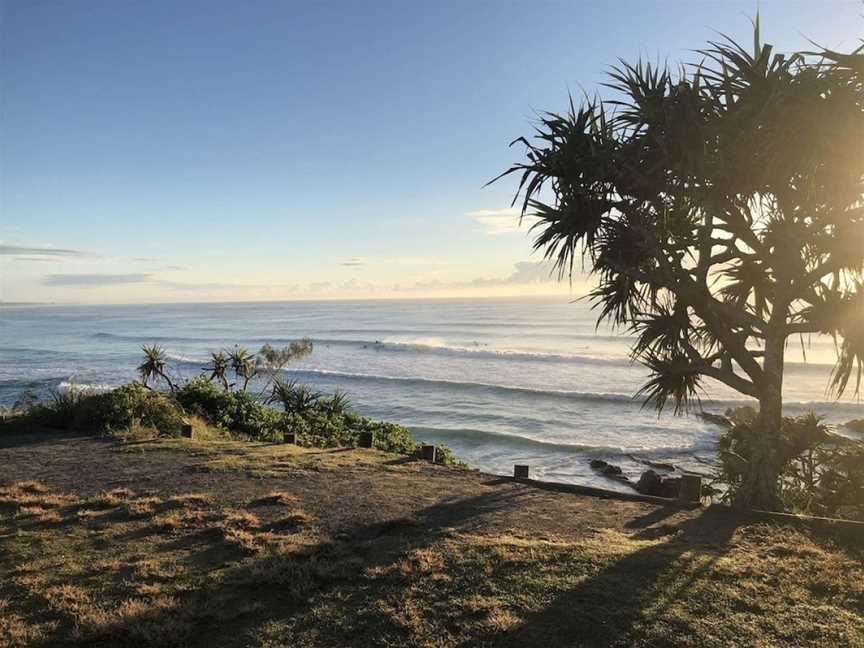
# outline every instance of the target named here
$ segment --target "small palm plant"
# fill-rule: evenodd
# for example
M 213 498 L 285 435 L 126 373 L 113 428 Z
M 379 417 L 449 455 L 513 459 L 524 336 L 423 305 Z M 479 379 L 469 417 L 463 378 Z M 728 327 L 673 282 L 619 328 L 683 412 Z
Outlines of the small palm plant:
M 347 392 L 337 389 L 332 396 L 325 398 L 320 398 L 317 403 L 317 409 L 329 415 L 343 415 L 349 410 L 351 403 Z
M 229 365 L 229 359 L 224 352 L 220 351 L 211 353 L 211 359 L 210 363 L 205 369 L 205 371 L 210 371 L 210 375 L 209 380 L 219 382 L 227 392 L 229 387 L 226 375 Z
M 287 413 L 303 414 L 314 409 L 321 398 L 321 394 L 298 382 L 293 380 L 286 383 L 280 380 L 274 380 L 270 393 L 265 402 L 269 404 L 280 404 Z
M 166 373 L 167 356 L 163 348 L 155 344 L 149 346 L 145 345 L 141 348 L 144 354 L 144 360 L 137 370 L 144 386 L 150 388 L 149 383 L 151 381 L 155 382 L 161 379 L 165 381 L 168 385 L 170 390 L 174 392 L 175 386 Z
M 250 354 L 247 348 L 240 347 L 235 347 L 234 350 L 228 352 L 227 356 L 238 383 L 242 380 L 242 385 L 241 389 L 245 392 L 250 381 L 256 374 L 258 369 L 256 363 L 254 354 Z

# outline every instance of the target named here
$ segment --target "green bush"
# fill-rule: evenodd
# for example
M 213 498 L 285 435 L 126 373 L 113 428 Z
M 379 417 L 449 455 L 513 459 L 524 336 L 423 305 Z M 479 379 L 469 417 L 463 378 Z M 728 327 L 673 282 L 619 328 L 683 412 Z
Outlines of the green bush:
M 231 408 L 229 412 L 231 423 L 228 429 L 232 431 L 249 437 L 253 439 L 265 440 L 275 440 L 283 430 L 282 421 L 282 415 L 278 412 L 268 408 L 257 401 L 252 395 L 242 391 L 231 393 Z
M 864 447 L 864 443 L 833 434 L 817 415 L 812 413 L 796 418 L 784 418 L 779 436 L 774 443 L 775 460 L 779 467 L 778 490 L 784 507 L 790 511 L 822 516 L 841 517 L 864 520 Z M 738 413 L 733 419 L 734 425 L 720 437 L 719 444 L 722 473 L 721 481 L 727 485 L 726 498 L 734 502 L 737 490 L 752 477 L 753 463 L 751 459 L 761 441 L 758 414 L 754 411 Z
M 155 428 L 162 434 L 170 436 L 179 434 L 182 426 L 182 413 L 174 402 L 161 393 L 149 390 L 139 383 L 133 383 L 108 392 L 95 392 L 73 388 L 52 393 L 50 402 L 37 405 L 31 409 L 30 416 L 41 425 L 62 429 L 91 431 L 104 434 L 128 430 L 136 423 L 142 424 Z
M 233 393 L 218 387 L 202 376 L 187 381 L 175 391 L 175 397 L 186 412 L 200 416 L 212 424 L 225 429 L 232 429 L 234 422 L 232 415 L 233 407 Z
M 243 391 L 229 391 L 221 389 L 203 377 L 197 377 L 180 386 L 174 396 L 186 412 L 197 415 L 218 427 L 253 439 L 268 440 L 278 439 L 286 429 L 280 413 L 266 407 L 253 396 Z
M 419 454 L 419 445 L 404 426 L 389 422 L 377 421 L 348 411 L 348 398 L 339 391 L 331 397 L 322 397 L 305 386 L 290 383 L 283 386 L 285 399 L 275 400 L 289 409 L 283 412 L 270 408 L 245 391 L 229 391 L 215 385 L 202 376 L 194 378 L 177 387 L 173 397 L 147 388 L 139 383 L 132 383 L 103 394 L 74 389 L 54 393 L 50 402 L 31 407 L 31 415 L 44 425 L 64 429 L 86 430 L 102 433 L 127 431 L 136 423 L 156 428 L 164 436 L 180 435 L 184 414 L 196 415 L 212 425 L 243 437 L 258 440 L 282 440 L 285 434 L 294 433 L 301 445 L 320 447 L 357 446 L 361 432 L 371 432 L 374 436 L 374 447 L 387 452 L 415 456 Z M 444 464 L 459 465 L 448 448 L 439 445 L 438 450 Z

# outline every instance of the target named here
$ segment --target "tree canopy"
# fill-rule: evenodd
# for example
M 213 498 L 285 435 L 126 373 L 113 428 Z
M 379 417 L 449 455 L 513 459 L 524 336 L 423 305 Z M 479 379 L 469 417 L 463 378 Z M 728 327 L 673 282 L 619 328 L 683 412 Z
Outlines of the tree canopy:
M 670 403 L 680 412 L 701 390 L 706 376 L 760 401 L 763 431 L 777 430 L 781 421 L 784 351 L 790 337 L 827 333 L 837 340 L 838 361 L 830 383 L 835 394 L 861 387 L 864 368 L 864 58 L 862 47 L 848 54 L 829 51 L 783 55 L 761 41 L 757 17 L 751 50 L 725 37 L 701 50 L 701 61 L 675 69 L 650 64 L 621 62 L 611 70 L 605 99 L 589 97 L 563 114 L 542 113 L 534 137 L 514 140 L 526 148 L 526 157 L 495 179 L 517 173 L 521 178 L 513 203 L 521 202 L 521 213 L 534 219 L 535 245 L 564 277 L 583 266 L 597 279 L 591 295 L 603 320 L 631 328 L 637 337 L 631 353 L 652 372 L 641 393 L 660 410 Z
M 520 138 L 528 157 L 502 174 L 522 173 L 515 201 L 522 198 L 522 214 L 537 217 L 535 246 L 554 262 L 562 275 L 570 274 L 581 257 L 598 280 L 591 296 L 600 307 L 600 318 L 631 326 L 639 336 L 632 352 L 653 370 L 646 392 L 661 409 L 671 397 L 676 407 L 683 407 L 707 375 L 759 400 L 774 381 L 771 371 L 782 370 L 782 349 L 789 336 L 816 332 L 837 336 L 840 352 L 832 387 L 842 394 L 853 374 L 860 388 L 864 358 L 864 298 L 861 270 L 864 258 L 864 79 L 861 49 L 845 56 L 837 53 L 782 55 L 760 42 L 757 22 L 752 53 L 728 39 L 702 50 L 703 62 L 674 72 L 664 67 L 623 62 L 609 74 L 614 99 L 591 100 L 565 114 L 543 114 L 534 140 Z

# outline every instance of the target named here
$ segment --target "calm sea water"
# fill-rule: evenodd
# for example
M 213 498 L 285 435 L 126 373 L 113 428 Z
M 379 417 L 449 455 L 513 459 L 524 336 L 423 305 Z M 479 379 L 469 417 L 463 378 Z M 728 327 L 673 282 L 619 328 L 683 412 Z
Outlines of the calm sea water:
M 10 406 L 25 389 L 43 393 L 72 384 L 111 387 L 134 379 L 142 344 L 157 343 L 169 351 L 172 375 L 190 377 L 202 371 L 209 352 L 238 344 L 254 350 L 266 342 L 276 346 L 307 335 L 315 341 L 314 355 L 289 368 L 291 376 L 324 391 L 346 390 L 357 412 L 407 425 L 419 439 L 447 444 L 468 464 L 493 473 L 510 474 L 514 463 L 529 463 L 533 476 L 558 481 L 621 487 L 591 471 L 589 461 L 597 457 L 619 464 L 634 478 L 646 467 L 639 460 L 671 462 L 688 469 L 705 470 L 704 461 L 711 461 L 719 428 L 694 417 L 659 416 L 632 398 L 647 376 L 644 368 L 628 361 L 629 338 L 595 326 L 594 315 L 585 303 L 571 303 L 565 298 L 532 299 L 320 302 L 12 308 L 0 308 L 0 405 Z M 809 342 L 806 365 L 794 347 L 790 348 L 785 394 L 790 414 L 813 408 L 835 423 L 864 417 L 864 407 L 854 402 L 830 403 L 824 394 L 834 350 L 830 339 Z M 707 411 L 721 411 L 743 399 L 729 389 L 714 385 L 702 403 Z

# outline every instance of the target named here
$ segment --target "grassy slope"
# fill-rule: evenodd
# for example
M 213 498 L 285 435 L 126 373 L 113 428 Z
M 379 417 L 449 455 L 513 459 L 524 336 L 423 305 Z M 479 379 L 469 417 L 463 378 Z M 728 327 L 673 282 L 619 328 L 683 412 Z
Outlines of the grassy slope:
M 434 507 L 463 506 L 461 514 L 434 526 L 420 513 L 384 520 L 361 532 L 345 532 L 325 519 L 327 510 L 299 488 L 309 480 L 350 489 L 338 476 L 358 471 L 384 479 L 415 479 L 419 498 L 430 496 L 422 488 L 438 468 L 426 466 L 423 472 L 376 451 L 314 452 L 282 445 L 173 441 L 110 448 L 114 455 L 131 466 L 161 457 L 194 457 L 176 470 L 206 477 L 210 492 L 178 493 L 148 482 L 87 495 L 59 492 L 36 482 L 19 482 L 0 489 L 0 645 L 55 644 L 59 645 L 328 646 L 383 646 L 776 645 L 864 645 L 864 566 L 861 545 L 790 527 L 747 521 L 712 511 L 678 514 L 644 504 L 637 508 L 562 494 L 522 500 L 534 521 L 495 525 L 507 511 L 480 512 L 506 485 L 480 488 L 476 476 L 447 472 L 447 481 L 464 481 L 462 499 L 445 498 Z M 388 506 L 383 491 L 368 492 L 370 510 Z M 573 499 L 584 503 L 584 519 L 571 526 L 555 516 L 580 516 Z M 244 482 L 253 482 L 255 494 L 237 490 Z M 277 479 L 290 471 L 296 482 Z M 82 470 L 99 471 L 96 460 Z M 213 479 L 224 474 L 240 481 Z M 613 519 L 613 513 L 634 519 Z

